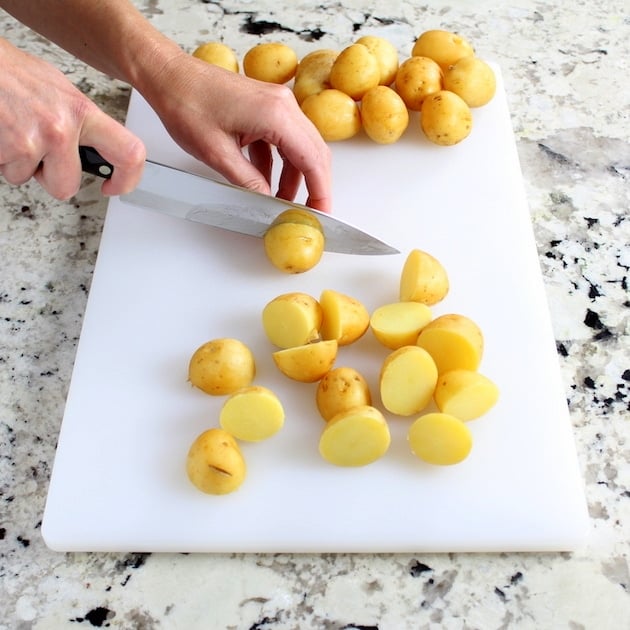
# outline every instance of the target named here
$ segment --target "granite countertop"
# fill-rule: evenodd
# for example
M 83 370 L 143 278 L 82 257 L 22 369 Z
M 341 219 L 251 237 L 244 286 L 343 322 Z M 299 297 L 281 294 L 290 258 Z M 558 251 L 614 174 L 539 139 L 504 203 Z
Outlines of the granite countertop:
M 626 0 L 604 0 L 599 3 L 524 0 L 514 3 L 450 1 L 369 3 L 364 0 L 290 4 L 279 10 L 275 1 L 156 1 L 136 3 L 157 26 L 190 50 L 203 41 L 221 38 L 241 52 L 263 39 L 280 39 L 289 44 L 340 48 L 364 32 L 384 35 L 404 50 L 418 33 L 429 28 L 446 28 L 469 36 L 482 56 L 501 64 L 552 318 L 590 516 L 591 534 L 586 548 L 572 553 L 287 555 L 65 554 L 49 551 L 40 536 L 40 526 L 59 429 L 107 204 L 91 179 L 70 202 L 54 202 L 33 182 L 16 189 L 0 180 L 0 268 L 0 630 L 95 627 L 153 629 L 162 628 L 352 629 L 455 628 L 617 629 L 630 627 L 630 572 L 628 561 L 630 526 L 629 408 L 630 366 L 628 277 L 630 266 L 630 132 L 627 63 L 630 58 L 630 13 Z M 93 71 L 0 12 L 3 37 L 52 61 L 107 112 L 124 121 L 130 89 Z

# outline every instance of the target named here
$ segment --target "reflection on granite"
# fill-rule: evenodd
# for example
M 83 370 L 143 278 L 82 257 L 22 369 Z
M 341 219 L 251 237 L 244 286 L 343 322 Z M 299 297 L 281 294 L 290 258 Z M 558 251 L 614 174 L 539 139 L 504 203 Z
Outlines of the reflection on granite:
M 33 182 L 16 189 L 0 182 L 3 207 L 0 217 L 1 274 L 0 279 L 0 630 L 99 627 L 124 628 L 255 628 L 273 630 L 293 628 L 378 628 L 382 630 L 413 628 L 630 628 L 628 412 L 630 408 L 629 298 L 630 94 L 627 88 L 630 30 L 627 1 L 606 0 L 598 4 L 524 0 L 518 4 L 454 1 L 448 3 L 399 1 L 379 5 L 362 0 L 290 4 L 279 9 L 274 1 L 136 2 L 150 19 L 189 50 L 207 39 L 222 39 L 242 53 L 259 40 L 280 39 L 303 53 L 316 46 L 340 48 L 366 32 L 385 35 L 405 54 L 417 32 L 439 26 L 467 34 L 482 55 L 502 66 L 543 271 L 592 524 L 589 546 L 572 554 L 245 555 L 57 554 L 46 549 L 39 532 L 49 476 L 106 206 L 92 180 L 69 203 L 53 202 Z M 124 121 L 129 89 L 89 69 L 0 13 L 3 35 L 17 45 L 43 55 L 64 70 L 73 81 L 111 115 Z

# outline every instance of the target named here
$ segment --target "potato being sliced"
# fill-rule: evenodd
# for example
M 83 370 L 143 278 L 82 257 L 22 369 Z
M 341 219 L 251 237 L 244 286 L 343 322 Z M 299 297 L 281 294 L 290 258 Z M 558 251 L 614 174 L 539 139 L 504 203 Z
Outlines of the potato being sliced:
M 319 380 L 333 367 L 337 354 L 338 345 L 336 339 L 311 343 L 274 352 L 272 356 L 277 367 L 287 377 L 300 382 L 315 382 Z
M 415 420 L 408 431 L 408 442 L 413 453 L 419 458 L 428 463 L 438 465 L 452 465 L 463 461 L 470 453 L 472 446 L 472 435 L 466 424 L 456 417 L 443 413 L 428 413 Z
M 318 301 L 308 294 L 300 292 L 290 292 L 275 297 L 264 307 L 262 315 L 263 328 L 269 340 L 279 348 L 288 348 L 306 344 L 318 339 L 323 316 L 323 311 Z
M 484 344 L 482 331 L 474 321 L 464 315 L 456 314 L 446 314 L 438 317 L 433 320 L 423 328 L 418 337 L 416 344 L 427 351 L 433 358 L 440 374 L 459 368 L 473 370 L 478 368 L 482 358 Z
M 326 425 L 321 435 L 319 445 L 319 451 L 323 458 L 334 465 L 348 467 L 365 466 L 381 458 L 388 450 L 391 440 L 389 428 L 385 419 L 379 410 L 370 406 L 362 406 L 336 414 Z
M 461 369 L 456 369 L 444 373 L 439 377 L 434 394 L 434 400 L 440 411 L 454 416 L 464 421 L 472 420 L 485 414 L 495 405 L 499 397 L 499 390 L 496 384 L 486 376 L 476 371 Z
M 419 302 L 397 302 L 378 307 L 372 314 L 370 320 L 370 327 L 377 340 L 388 348 L 395 350 L 407 345 L 414 345 L 421 329 L 432 320 L 432 310 L 426 305 Z
M 407 416 L 417 413 L 426 407 L 431 400 L 438 377 L 437 367 L 428 352 L 417 346 L 405 346 L 389 354 L 383 363 L 380 374 L 379 383 L 381 399 L 384 406 L 387 410 L 396 415 Z
M 337 339 L 339 346 L 349 345 L 361 337 L 369 327 L 369 313 L 364 305 L 357 299 L 333 290 L 327 289 L 321 292 L 319 301 L 323 315 L 320 333 L 323 340 Z
M 338 367 L 331 370 L 320 380 L 316 393 L 316 403 L 321 416 L 327 421 L 340 412 L 361 406 L 371 405 L 371 395 L 367 381 L 358 371 L 350 367 Z
M 251 442 L 256 442 L 267 439 L 279 431 L 283 427 L 285 416 L 283 407 L 276 394 L 264 386 L 252 386 L 236 391 L 224 403 L 220 411 L 219 422 L 222 428 L 238 439 Z
M 441 262 L 428 253 L 418 249 L 414 249 L 408 255 L 403 267 L 400 280 L 400 301 L 416 301 L 430 306 L 442 301 L 449 291 L 449 281 L 447 273 Z

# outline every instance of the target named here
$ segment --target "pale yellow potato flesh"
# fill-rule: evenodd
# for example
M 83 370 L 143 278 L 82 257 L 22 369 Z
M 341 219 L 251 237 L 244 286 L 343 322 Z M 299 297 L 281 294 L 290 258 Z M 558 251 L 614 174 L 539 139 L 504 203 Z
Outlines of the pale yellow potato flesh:
M 352 367 L 341 366 L 331 370 L 319 381 L 316 393 L 316 403 L 319 413 L 326 422 L 339 413 L 361 406 L 372 405 L 371 394 L 368 383 L 362 374 Z
M 363 127 L 368 137 L 378 144 L 391 144 L 399 140 L 408 127 L 409 121 L 408 109 L 400 96 L 391 88 L 383 85 L 379 85 L 366 92 L 361 101 L 361 115 Z
M 462 462 L 470 453 L 473 443 L 471 431 L 462 420 L 445 413 L 428 413 L 416 419 L 411 426 L 408 432 L 408 442 L 413 454 L 427 463 L 437 465 L 452 465 Z
M 379 410 L 370 406 L 363 406 L 341 412 L 328 421 L 321 435 L 319 445 L 319 451 L 322 457 L 331 464 L 344 467 L 356 467 L 368 465 L 381 458 L 387 451 L 390 445 L 391 439 L 389 428 L 385 419 Z
M 291 292 L 274 297 L 264 308 L 262 314 L 263 328 L 267 337 L 271 343 L 280 348 L 288 348 L 306 344 L 318 339 L 323 317 L 322 307 L 316 299 L 310 295 L 302 292 Z
M 219 422 L 221 427 L 236 438 L 247 442 L 257 442 L 267 439 L 277 433 L 284 426 L 285 414 L 284 409 L 279 399 L 274 392 L 264 386 L 251 386 L 234 392 L 224 403 L 220 411 Z
M 376 57 L 378 64 L 380 73 L 379 84 L 388 86 L 394 81 L 399 64 L 399 58 L 397 49 L 390 41 L 382 37 L 373 35 L 365 35 L 356 40 L 355 44 L 360 44 L 366 46 L 371 53 Z
M 474 50 L 470 42 L 465 38 L 455 33 L 445 30 L 437 29 L 433 29 L 422 32 L 416 40 L 412 49 L 412 56 L 422 56 L 431 58 L 439 64 L 444 69 L 455 62 L 462 57 L 469 56 L 474 54 Z
M 206 342 L 195 351 L 189 362 L 188 379 L 192 385 L 211 395 L 221 395 L 230 394 L 241 388 L 249 385 L 255 377 L 256 369 L 254 357 L 250 349 L 240 340 L 229 338 L 220 338 Z
M 416 342 L 418 346 L 425 349 L 433 358 L 440 374 L 456 369 L 477 370 L 482 359 L 484 346 L 483 334 L 479 326 L 469 317 L 459 314 L 445 314 L 434 319 L 422 329 Z
M 319 300 L 323 315 L 320 331 L 321 338 L 325 340 L 336 339 L 339 346 L 349 345 L 359 339 L 368 330 L 370 317 L 369 313 L 363 303 L 352 297 L 331 289 L 324 289 L 321 294 Z
M 447 90 L 443 90 L 426 96 L 422 104 L 420 119 L 421 128 L 429 141 L 441 146 L 451 146 L 459 143 L 470 135 L 473 125 L 473 120 L 470 108 L 463 99 L 456 94 Z
M 332 87 L 346 94 L 356 101 L 360 100 L 367 91 L 379 84 L 381 73 L 377 57 L 365 46 L 355 43 L 343 49 L 336 58 L 331 69 L 330 78 L 330 83 Z
M 382 404 L 391 413 L 402 416 L 409 416 L 420 412 L 431 402 L 438 376 L 438 370 L 432 358 L 428 352 L 417 346 L 405 346 L 394 351 L 386 357 L 382 365 L 379 377 L 379 385 Z
M 225 495 L 238 489 L 245 479 L 247 470 L 246 463 L 238 444 L 231 434 L 221 428 L 212 428 L 200 434 L 193 442 L 188 452 L 186 460 L 186 468 L 187 476 L 194 486 L 206 494 Z
M 434 401 L 440 411 L 456 417 L 464 421 L 472 420 L 480 417 L 489 411 L 497 403 L 499 396 L 499 389 L 495 383 L 485 375 L 473 370 L 457 369 L 440 374 L 434 393 Z
M 453 92 L 462 98 L 468 106 L 474 108 L 486 105 L 493 97 L 496 91 L 496 78 L 493 70 L 487 63 L 478 57 L 471 56 L 460 59 L 446 69 L 444 76 L 444 89 Z
M 221 42 L 212 41 L 200 45 L 193 51 L 192 55 L 197 58 L 230 71 L 237 73 L 239 72 L 239 63 L 236 54 L 232 48 Z
M 397 302 L 383 305 L 374 310 L 370 319 L 370 327 L 376 339 L 387 348 L 394 350 L 409 345 L 414 345 L 422 328 L 432 320 L 432 312 L 430 307 L 420 302 L 409 302 Z
M 278 351 L 273 353 L 272 357 L 277 368 L 287 377 L 297 381 L 310 383 L 318 381 L 332 368 L 337 356 L 338 345 L 336 339 L 335 340 L 321 341 Z
M 424 100 L 429 95 L 440 91 L 443 87 L 443 72 L 438 63 L 427 57 L 415 56 L 407 59 L 400 65 L 395 78 L 395 88 L 405 104 L 411 111 L 420 111 Z
M 300 106 L 303 112 L 315 126 L 324 140 L 328 142 L 342 141 L 354 137 L 362 128 L 359 105 L 350 96 L 339 90 L 330 88 L 311 95 L 304 99 Z
M 298 64 L 298 59 L 296 53 L 291 47 L 279 42 L 263 42 L 248 50 L 243 58 L 243 69 L 245 76 L 270 83 L 282 84 L 286 83 L 294 77 Z
M 323 254 L 325 242 L 324 236 L 321 230 L 303 223 L 288 222 L 273 224 L 265 233 L 263 238 L 265 254 L 274 267 L 287 274 L 294 274 L 303 273 L 311 269 L 318 264 Z
M 439 260 L 430 254 L 420 249 L 412 249 L 407 257 L 401 273 L 399 293 L 400 301 L 410 301 L 419 302 L 431 306 L 443 300 L 448 293 L 450 285 L 446 270 Z

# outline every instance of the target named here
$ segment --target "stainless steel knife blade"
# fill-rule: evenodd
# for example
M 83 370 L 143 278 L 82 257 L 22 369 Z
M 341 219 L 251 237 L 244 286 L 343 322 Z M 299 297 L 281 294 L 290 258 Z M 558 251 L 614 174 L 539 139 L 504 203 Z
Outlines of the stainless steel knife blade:
M 318 211 L 303 205 L 291 202 L 161 164 L 147 159 L 142 178 L 135 190 L 120 197 L 124 202 L 215 227 L 256 237 L 262 237 L 277 215 L 289 208 L 299 208 L 316 216 L 324 230 L 326 251 L 339 253 L 369 255 L 398 254 L 399 250 L 357 228 L 329 214 Z

